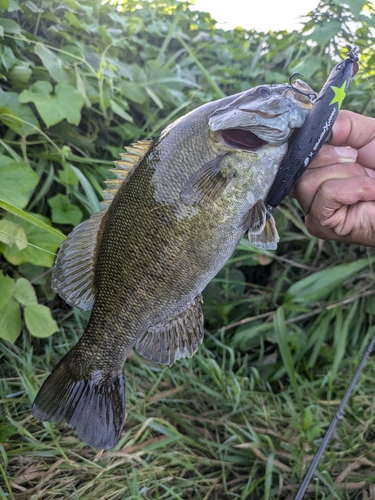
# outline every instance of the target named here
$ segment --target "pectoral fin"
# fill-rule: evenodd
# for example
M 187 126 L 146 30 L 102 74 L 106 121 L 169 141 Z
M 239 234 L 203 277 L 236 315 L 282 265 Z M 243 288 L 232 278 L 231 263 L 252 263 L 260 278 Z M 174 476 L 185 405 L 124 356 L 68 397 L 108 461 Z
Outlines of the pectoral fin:
M 277 244 L 280 238 L 278 234 L 273 216 L 270 216 L 269 220 L 266 223 L 262 232 L 258 233 L 254 233 L 248 232 L 248 238 L 250 243 L 259 248 L 269 250 L 277 250 Z
M 261 233 L 264 229 L 267 219 L 267 210 L 265 204 L 262 200 L 259 200 L 249 211 L 246 215 L 243 222 L 243 227 L 245 232 L 249 230 L 249 233 L 257 235 Z
M 234 170 L 223 173 L 222 170 L 222 162 L 227 155 L 226 153 L 205 164 L 196 172 L 190 176 L 182 190 L 180 195 L 183 202 L 189 205 L 202 205 L 209 204 L 214 201 L 215 197 L 219 196 L 231 180 L 237 174 Z
M 201 297 L 199 295 L 188 308 L 168 322 L 155 325 L 148 330 L 135 346 L 139 354 L 152 361 L 163 364 L 171 365 L 177 360 L 184 357 L 192 357 L 202 343 L 204 334 L 202 320 L 202 312 L 200 304 Z

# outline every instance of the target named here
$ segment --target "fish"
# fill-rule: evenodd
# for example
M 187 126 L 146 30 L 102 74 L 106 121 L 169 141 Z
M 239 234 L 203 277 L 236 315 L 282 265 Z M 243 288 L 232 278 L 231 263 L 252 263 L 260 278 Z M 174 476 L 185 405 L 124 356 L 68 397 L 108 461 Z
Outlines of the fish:
M 169 365 L 181 358 L 193 356 L 203 341 L 202 290 L 224 265 L 246 232 L 251 242 L 261 248 L 275 249 L 279 239 L 273 217 L 268 213 L 264 202 L 288 148 L 288 142 L 295 131 L 301 128 L 311 108 L 310 87 L 300 79 L 292 84 L 262 85 L 204 105 L 181 117 L 164 129 L 154 141 L 140 141 L 131 145 L 115 164 L 115 179 L 106 181 L 105 199 L 99 211 L 73 229 L 61 246 L 55 261 L 52 277 L 52 287 L 70 305 L 92 312 L 84 333 L 78 342 L 60 361 L 41 387 L 32 406 L 33 416 L 42 421 L 66 421 L 86 443 L 95 448 L 110 449 L 117 443 L 121 435 L 125 414 L 125 392 L 124 363 L 133 346 L 141 356 L 154 362 Z

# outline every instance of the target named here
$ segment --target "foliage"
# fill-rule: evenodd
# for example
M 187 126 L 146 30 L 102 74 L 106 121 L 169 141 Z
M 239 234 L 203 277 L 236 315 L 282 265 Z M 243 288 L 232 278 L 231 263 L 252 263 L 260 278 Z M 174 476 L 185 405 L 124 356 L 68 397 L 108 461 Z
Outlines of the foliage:
M 15 489 L 17 498 L 42 498 L 157 498 L 286 498 L 289 491 L 294 491 L 306 465 L 305 453 L 311 454 L 331 417 L 330 406 L 341 396 L 349 373 L 373 332 L 372 323 L 374 277 L 372 253 L 361 248 L 320 241 L 308 234 L 295 201 L 287 200 L 276 215 L 281 241 L 278 252 L 260 252 L 243 239 L 233 258 L 205 290 L 206 345 L 191 361 L 183 361 L 170 370 L 143 363 L 136 355 L 127 365 L 129 393 L 126 431 L 114 454 L 95 462 L 93 454 L 64 425 L 44 427 L 29 417 L 29 403 L 47 369 L 54 365 L 83 328 L 88 316 L 71 309 L 51 293 L 49 269 L 65 233 L 99 208 L 103 180 L 109 177 L 112 160 L 132 141 L 155 137 L 167 124 L 200 104 L 264 83 L 284 83 L 292 72 L 301 72 L 313 87 L 319 90 L 336 62 L 345 55 L 344 43 L 360 45 L 361 67 L 343 106 L 372 115 L 374 111 L 374 10 L 366 0 L 322 0 L 316 10 L 307 14 L 302 32 L 260 33 L 239 28 L 228 32 L 218 29 L 209 14 L 191 10 L 188 3 L 171 0 L 133 0 L 103 5 L 92 0 L 58 2 L 0 0 L 0 336 L 8 341 L 1 346 L 3 384 L 0 395 L 6 411 L 0 421 L 0 445 L 4 483 L 0 485 L 0 499 Z M 368 417 L 371 421 L 371 367 L 353 403 L 345 433 L 333 443 L 341 458 L 330 454 L 325 465 L 331 476 L 319 475 L 320 490 L 329 495 L 352 474 L 352 462 L 364 473 L 362 483 L 352 487 L 355 494 L 373 483 L 371 452 L 365 464 L 360 458 L 368 449 L 365 438 L 373 432 L 362 423 Z M 54 482 L 52 494 L 48 480 L 59 471 L 59 463 L 67 470 L 65 480 Z M 95 482 L 96 475 L 110 478 L 108 492 Z M 40 339 L 58 330 L 56 320 L 61 330 L 52 340 Z M 342 488 L 342 498 L 351 498 L 350 488 Z M 357 432 L 358 438 L 352 450 L 349 443 Z M 109 475 L 118 469 L 122 479 Z M 50 466 L 49 472 L 39 484 L 39 479 Z

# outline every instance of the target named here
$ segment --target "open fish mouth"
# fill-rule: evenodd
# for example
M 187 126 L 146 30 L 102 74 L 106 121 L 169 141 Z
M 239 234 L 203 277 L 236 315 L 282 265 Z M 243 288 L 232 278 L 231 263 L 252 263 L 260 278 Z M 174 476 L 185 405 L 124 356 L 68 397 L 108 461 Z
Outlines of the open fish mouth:
M 248 130 L 238 129 L 229 129 L 221 131 L 221 135 L 224 142 L 230 147 L 250 151 L 255 151 L 259 149 L 265 145 L 269 143 Z

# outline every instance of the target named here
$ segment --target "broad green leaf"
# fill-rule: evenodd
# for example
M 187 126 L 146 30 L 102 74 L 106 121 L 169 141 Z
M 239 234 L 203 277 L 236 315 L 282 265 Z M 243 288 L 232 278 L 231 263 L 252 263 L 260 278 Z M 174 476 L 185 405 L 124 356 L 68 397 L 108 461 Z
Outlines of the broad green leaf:
M 30 63 L 25 61 L 18 61 L 18 63 L 13 66 L 9 74 L 11 80 L 13 84 L 24 84 L 28 82 L 31 76 L 32 72 L 31 68 L 30 67 Z
M 64 69 L 62 60 L 57 56 L 58 55 L 41 44 L 36 44 L 34 51 L 40 58 L 53 79 L 59 83 L 70 83 L 71 79 L 68 72 Z
M 121 92 L 125 97 L 134 102 L 139 104 L 143 104 L 147 99 L 147 94 L 144 89 L 139 86 L 138 84 L 131 82 L 123 82 L 121 85 Z
M 72 204 L 70 200 L 66 195 L 59 194 L 47 200 L 52 210 L 52 221 L 59 224 L 71 224 L 75 226 L 81 222 L 83 215 L 82 211 L 80 210 L 78 206 Z
M 345 0 L 345 2 L 349 7 L 352 13 L 357 17 L 359 16 L 359 15 L 366 3 L 366 0 Z M 342 0 L 334 0 L 337 5 L 341 5 L 343 3 Z
M 6 246 L 3 250 L 4 257 L 13 265 L 19 265 L 28 262 L 41 266 L 47 267 L 51 267 L 53 263 L 56 251 L 61 244 L 61 238 L 44 230 L 44 228 L 39 227 L 24 220 L 18 218 L 13 215 L 7 215 L 5 219 L 16 223 L 24 228 L 29 245 L 25 249 L 19 250 L 13 245 L 12 247 Z M 49 221 L 50 220 L 39 215 L 37 216 L 46 226 Z
M 0 338 L 7 340 L 13 344 L 20 334 L 22 329 L 22 321 L 20 307 L 18 301 L 11 297 L 7 304 L 4 308 L 0 310 Z
M 14 293 L 14 297 L 23 305 L 25 306 L 37 304 L 37 299 L 35 291 L 30 281 L 24 278 L 19 278 L 16 282 Z
M 8 212 L 33 225 L 39 228 L 44 230 L 58 238 L 60 238 L 60 241 L 65 239 L 65 235 L 56 229 L 47 224 L 38 218 L 29 213 L 26 212 L 5 201 L 0 198 L 0 208 L 2 208 Z
M 284 302 L 302 303 L 306 305 L 327 298 L 334 289 L 348 280 L 352 278 L 361 271 L 375 261 L 375 257 L 368 259 L 361 259 L 357 261 L 346 264 L 341 264 L 315 273 L 293 284 L 286 292 Z
M 0 310 L 5 307 L 8 302 L 12 296 L 14 287 L 15 281 L 14 279 L 8 276 L 4 275 L 2 271 L 0 269 Z
M 84 99 L 80 92 L 70 85 L 65 83 L 59 83 L 55 88 L 55 93 L 52 95 L 53 87 L 48 81 L 38 81 L 31 86 L 29 90 L 25 90 L 20 94 L 19 99 L 22 103 L 30 102 L 34 103 L 43 120 L 48 127 L 56 124 L 65 119 L 70 123 L 78 125 L 81 118 L 81 109 L 84 103 Z
M 308 37 L 317 42 L 321 47 L 325 47 L 332 38 L 340 32 L 341 28 L 341 23 L 338 21 L 330 21 L 317 25 L 314 30 Z
M 6 10 L 9 8 L 9 0 L 0 0 L 0 8 Z M 1 443 L 1 439 L 0 441 Z
M 45 306 L 37 304 L 38 305 L 29 305 L 24 309 L 24 314 L 26 325 L 29 331 L 33 336 L 40 337 L 48 337 L 59 330 L 58 326 L 55 320 L 52 318 L 51 313 L 49 308 Z
M 21 208 L 25 207 L 29 200 L 29 194 L 37 185 L 39 181 L 38 175 L 26 164 L 22 162 L 16 162 L 12 159 L 6 156 L 0 154 L 0 199 L 4 200 L 15 205 L 16 207 Z
M 23 135 L 37 132 L 39 128 L 39 123 L 33 112 L 29 106 L 24 104 L 20 104 L 18 94 L 13 92 L 4 92 L 0 87 L 0 121 L 20 135 Z
M 1 61 L 3 67 L 8 71 L 16 64 L 17 60 L 11 48 L 3 45 L 0 45 L 0 63 Z
M 59 171 L 58 173 L 59 179 L 62 185 L 66 187 L 73 186 L 77 186 L 79 183 L 79 181 L 73 170 L 71 165 L 67 163 L 64 164 L 64 169 Z
M 27 247 L 28 243 L 26 234 L 23 227 L 7 219 L 2 219 L 4 220 L 0 220 L 0 241 L 10 246 L 15 245 L 20 251 Z
M 4 18 L 0 19 L 0 25 L 3 29 L 4 33 L 6 33 L 17 34 L 21 32 L 21 28 L 18 23 L 10 19 Z
M 296 64 L 291 66 L 291 71 L 303 74 L 305 79 L 308 80 L 321 68 L 321 63 L 320 58 L 316 57 L 310 56 L 303 58 Z

